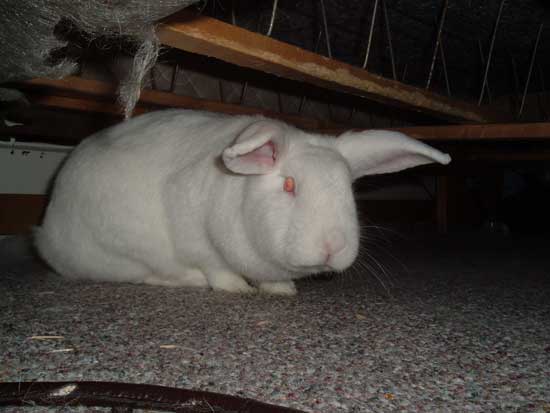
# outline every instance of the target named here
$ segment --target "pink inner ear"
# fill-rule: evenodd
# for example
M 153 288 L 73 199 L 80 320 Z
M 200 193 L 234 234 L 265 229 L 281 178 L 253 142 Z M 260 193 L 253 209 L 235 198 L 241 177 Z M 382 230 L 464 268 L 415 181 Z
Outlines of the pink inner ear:
M 275 146 L 272 141 L 269 141 L 264 144 L 258 148 L 253 151 L 241 156 L 240 158 L 245 161 L 266 166 L 274 166 L 276 159 L 276 153 Z

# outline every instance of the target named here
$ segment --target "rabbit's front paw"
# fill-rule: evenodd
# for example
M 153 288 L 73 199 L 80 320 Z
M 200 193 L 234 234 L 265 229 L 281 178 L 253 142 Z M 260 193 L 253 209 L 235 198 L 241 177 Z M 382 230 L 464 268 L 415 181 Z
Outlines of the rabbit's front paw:
M 279 282 L 264 282 L 259 284 L 259 290 L 263 293 L 275 295 L 284 295 L 289 296 L 296 295 L 297 292 L 295 284 L 293 281 L 283 281 Z
M 205 275 L 202 271 L 192 268 L 194 269 L 188 269 L 185 271 L 185 275 L 183 280 L 186 286 L 193 287 L 206 287 L 209 285 L 207 279 Z
M 255 288 L 249 285 L 242 276 L 229 271 L 222 270 L 222 271 L 207 272 L 208 281 L 213 290 L 217 290 L 234 293 L 250 294 L 258 291 Z
M 200 270 L 192 268 L 193 269 L 188 269 L 176 276 L 169 276 L 165 275 L 161 276 L 153 274 L 144 279 L 145 283 L 154 285 L 170 287 L 189 287 L 204 288 L 209 286 L 206 276 Z

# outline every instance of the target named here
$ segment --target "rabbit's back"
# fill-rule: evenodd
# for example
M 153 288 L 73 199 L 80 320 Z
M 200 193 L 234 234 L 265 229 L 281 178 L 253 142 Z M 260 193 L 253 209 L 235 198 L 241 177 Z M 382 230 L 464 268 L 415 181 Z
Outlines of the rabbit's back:
M 58 174 L 42 227 L 36 230 L 35 239 L 39 252 L 52 267 L 65 276 L 101 279 L 112 279 L 110 274 L 119 274 L 116 280 L 143 281 L 132 277 L 143 278 L 149 276 L 151 272 L 175 272 L 179 270 L 173 255 L 173 248 L 163 200 L 163 189 L 171 175 L 192 165 L 213 163 L 216 155 L 232 137 L 227 132 L 227 123 L 231 123 L 229 118 L 219 115 L 177 110 L 170 110 L 144 115 L 101 132 L 83 141 L 74 151 Z

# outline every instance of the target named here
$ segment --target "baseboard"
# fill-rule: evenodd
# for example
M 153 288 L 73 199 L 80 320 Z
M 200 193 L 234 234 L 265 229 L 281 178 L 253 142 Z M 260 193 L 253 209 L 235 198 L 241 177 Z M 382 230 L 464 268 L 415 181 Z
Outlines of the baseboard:
M 6 235 L 11 234 L 21 234 L 28 233 L 32 227 L 40 223 L 44 214 L 47 204 L 47 196 L 43 195 L 11 194 L 0 194 L 0 234 Z

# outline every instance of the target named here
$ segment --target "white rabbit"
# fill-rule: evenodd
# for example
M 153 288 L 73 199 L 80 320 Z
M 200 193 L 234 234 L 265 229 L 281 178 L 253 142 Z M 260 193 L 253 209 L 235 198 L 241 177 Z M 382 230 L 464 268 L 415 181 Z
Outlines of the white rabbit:
M 304 132 L 282 122 L 255 116 L 233 116 L 186 110 L 167 110 L 143 115 L 100 132 L 86 139 L 75 149 L 58 175 L 42 227 L 36 229 L 35 242 L 42 257 L 58 272 L 66 277 L 163 285 L 205 287 L 234 292 L 262 291 L 277 294 L 295 294 L 294 279 L 325 271 L 342 271 L 352 264 L 358 253 L 359 229 L 351 182 L 359 176 L 392 172 L 431 162 L 449 163 L 449 156 L 400 133 L 387 131 L 347 132 L 336 139 Z

